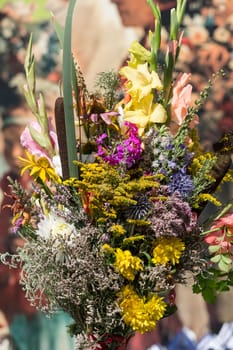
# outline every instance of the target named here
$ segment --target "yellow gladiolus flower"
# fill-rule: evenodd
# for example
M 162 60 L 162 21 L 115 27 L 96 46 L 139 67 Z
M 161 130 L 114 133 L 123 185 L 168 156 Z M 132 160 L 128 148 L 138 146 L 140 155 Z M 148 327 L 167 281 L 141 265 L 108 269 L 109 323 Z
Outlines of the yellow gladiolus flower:
M 138 128 L 138 132 L 140 136 L 143 134 L 147 126 L 151 124 L 160 123 L 165 123 L 167 119 L 167 112 L 161 104 L 157 103 L 153 103 L 154 95 L 150 94 L 145 97 L 139 101 L 132 99 L 125 107 L 123 116 L 124 120 L 136 124 Z
M 152 89 L 162 90 L 163 86 L 160 80 L 158 75 L 155 71 L 149 72 L 147 63 L 143 63 L 145 64 L 139 64 L 135 67 L 136 68 L 127 66 L 123 67 L 120 71 L 120 73 L 128 79 L 130 83 L 128 86 L 129 88 L 127 92 L 131 95 L 133 96 L 137 95 L 139 99 L 139 100 L 151 93 Z
M 149 62 L 151 58 L 151 52 L 148 50 L 137 41 L 136 40 L 132 42 L 132 43 L 129 50 L 130 56 L 130 61 L 128 62 L 128 66 L 132 67 L 136 67 L 138 64 L 142 64 L 146 62 Z

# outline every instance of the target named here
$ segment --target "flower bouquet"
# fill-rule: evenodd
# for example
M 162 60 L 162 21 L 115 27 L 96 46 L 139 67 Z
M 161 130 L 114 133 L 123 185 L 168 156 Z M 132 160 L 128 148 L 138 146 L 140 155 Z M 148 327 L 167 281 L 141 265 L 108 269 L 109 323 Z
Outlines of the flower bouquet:
M 215 145 L 213 152 L 204 152 L 197 136 L 198 112 L 211 87 L 211 81 L 194 104 L 192 97 L 191 75 L 183 72 L 178 74 L 175 69 L 182 41 L 181 24 L 185 9 L 185 0 L 178 0 L 176 9 L 171 9 L 171 27 L 165 62 L 159 62 L 161 27 L 161 12 L 152 0 L 147 0 L 155 18 L 155 30 L 149 33 L 150 49 L 134 41 L 129 50 L 130 56 L 127 64 L 116 73 L 112 72 L 101 73 L 98 77 L 96 93 L 89 93 L 77 63 L 73 61 L 70 46 L 70 19 L 75 1 L 70 2 L 64 36 L 63 97 L 58 98 L 55 105 L 56 133 L 47 115 L 42 94 L 37 94 L 34 68 L 35 64 L 30 41 L 25 64 L 27 83 L 24 87 L 25 98 L 38 121 L 26 128 L 21 138 L 22 144 L 26 149 L 26 158 L 22 158 L 22 173 L 29 170 L 32 181 L 32 192 L 26 192 L 17 182 L 10 182 L 16 203 L 13 207 L 13 220 L 15 231 L 25 239 L 25 243 L 11 259 L 11 264 L 22 263 L 22 281 L 28 300 L 47 312 L 60 308 L 71 314 L 75 322 L 69 329 L 77 338 L 77 349 L 115 349 L 136 332 L 144 333 L 153 330 L 159 320 L 170 315 L 176 310 L 175 287 L 178 283 L 185 284 L 188 276 L 192 275 L 194 293 L 202 293 L 206 301 L 213 301 L 218 292 L 229 289 L 233 282 L 232 258 L 233 254 L 233 223 L 232 202 L 223 207 L 213 193 L 225 181 L 233 181 L 230 169 L 232 146 L 232 134 L 226 135 Z M 209 201 L 220 209 L 215 211 L 213 217 L 200 221 L 200 214 Z

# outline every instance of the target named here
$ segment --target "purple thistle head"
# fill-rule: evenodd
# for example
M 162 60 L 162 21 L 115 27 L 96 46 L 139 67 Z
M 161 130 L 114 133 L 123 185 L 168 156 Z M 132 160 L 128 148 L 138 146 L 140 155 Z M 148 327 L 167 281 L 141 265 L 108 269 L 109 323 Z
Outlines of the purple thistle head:
M 194 188 L 194 184 L 190 175 L 187 175 L 185 169 L 183 168 L 177 173 L 171 176 L 171 179 L 169 183 L 169 189 L 171 194 L 177 192 L 181 195 L 182 198 L 187 198 L 191 196 L 193 192 Z

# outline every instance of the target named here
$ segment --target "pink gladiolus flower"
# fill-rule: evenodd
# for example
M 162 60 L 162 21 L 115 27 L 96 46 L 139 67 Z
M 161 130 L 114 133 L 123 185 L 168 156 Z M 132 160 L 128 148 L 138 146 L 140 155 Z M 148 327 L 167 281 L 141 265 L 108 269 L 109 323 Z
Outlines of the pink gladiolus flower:
M 183 73 L 178 76 L 178 77 L 173 90 L 173 95 L 171 107 L 171 131 L 172 133 L 176 133 L 180 125 L 182 125 L 182 124 L 186 117 L 188 113 L 188 109 L 191 105 L 192 99 L 192 85 L 188 83 L 192 74 L 184 73 Z
M 36 155 L 39 157 L 45 157 L 50 161 L 52 160 L 51 159 L 45 149 L 40 146 L 33 140 L 28 127 L 26 127 L 22 134 L 20 139 L 22 146 L 28 150 L 32 155 Z M 50 120 L 49 118 L 49 129 L 50 129 L 49 133 L 50 139 L 51 139 L 54 151 L 54 155 L 58 153 L 58 142 L 56 133 L 52 130 L 51 118 Z M 40 133 L 41 129 L 39 123 L 35 121 L 31 121 L 30 126 L 31 126 Z
M 217 229 L 216 230 L 216 231 L 211 232 L 206 235 L 205 239 L 206 243 L 212 246 L 214 245 L 219 246 L 219 251 L 216 252 L 217 254 L 222 253 L 222 254 L 226 253 L 230 253 L 232 255 L 231 257 L 233 261 L 233 213 L 231 213 L 221 218 L 217 221 L 214 224 L 211 228 L 211 230 Z

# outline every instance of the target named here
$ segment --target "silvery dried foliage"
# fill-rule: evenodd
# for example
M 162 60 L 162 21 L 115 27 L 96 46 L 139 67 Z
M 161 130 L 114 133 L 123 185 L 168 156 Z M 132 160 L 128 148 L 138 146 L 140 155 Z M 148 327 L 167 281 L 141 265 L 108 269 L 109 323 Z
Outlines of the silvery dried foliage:
M 88 329 L 95 333 L 104 324 L 107 332 L 111 330 L 119 324 L 120 320 L 119 308 L 114 300 L 116 293 L 119 292 L 123 282 L 113 270 L 104 263 L 102 254 L 97 248 L 97 241 L 101 234 L 92 226 L 87 226 L 80 229 L 76 236 L 69 240 L 59 237 L 45 241 L 39 238 L 34 241 L 26 242 L 23 248 L 18 249 L 19 258 L 23 263 L 22 283 L 26 292 L 27 297 L 33 304 L 37 304 L 42 309 L 48 312 L 52 311 L 59 307 L 70 313 L 76 322 L 77 330 L 78 333 L 86 329 L 88 334 Z

